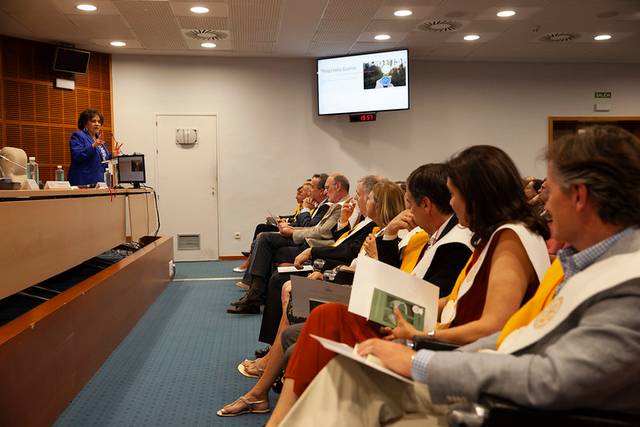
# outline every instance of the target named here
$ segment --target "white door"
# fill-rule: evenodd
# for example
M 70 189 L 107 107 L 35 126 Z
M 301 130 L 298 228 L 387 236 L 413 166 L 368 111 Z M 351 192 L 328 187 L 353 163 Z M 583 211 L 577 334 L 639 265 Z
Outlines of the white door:
M 213 115 L 182 115 L 156 114 L 157 172 L 156 178 L 161 222 L 160 235 L 174 237 L 174 260 L 181 261 L 217 260 L 218 256 L 217 151 L 217 117 Z

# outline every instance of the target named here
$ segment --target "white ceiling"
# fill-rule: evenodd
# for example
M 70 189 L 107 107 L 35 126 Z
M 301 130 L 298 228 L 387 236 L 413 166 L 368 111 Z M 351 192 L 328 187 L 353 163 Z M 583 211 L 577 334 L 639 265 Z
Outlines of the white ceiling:
M 640 0 L 213 0 L 0 0 L 0 34 L 55 43 L 63 42 L 94 51 L 116 53 L 227 56 L 316 57 L 407 47 L 412 58 L 435 60 L 551 62 L 601 62 L 640 63 Z M 201 41 L 189 38 L 188 33 L 194 30 L 214 30 L 227 38 L 218 41 L 215 49 L 200 48 Z M 459 29 L 447 32 L 429 32 L 418 29 L 421 23 L 435 20 L 455 21 Z M 573 33 L 577 39 L 564 42 L 543 42 L 540 38 L 549 33 Z M 415 14 L 405 18 L 397 18 L 392 13 L 399 8 L 410 8 Z M 74 7 L 81 3 L 94 4 L 99 9 L 94 12 L 81 12 Z M 512 9 L 518 12 L 513 18 L 497 18 L 496 12 L 502 9 Z M 196 15 L 188 10 L 193 6 L 207 6 L 211 11 L 205 15 Z M 593 35 L 610 32 L 614 38 L 605 42 L 594 42 Z M 392 36 L 388 42 L 376 42 L 372 36 L 383 32 Z M 480 41 L 465 42 L 462 37 L 471 33 L 480 35 Z M 113 39 L 127 42 L 126 48 L 113 48 L 109 44 Z

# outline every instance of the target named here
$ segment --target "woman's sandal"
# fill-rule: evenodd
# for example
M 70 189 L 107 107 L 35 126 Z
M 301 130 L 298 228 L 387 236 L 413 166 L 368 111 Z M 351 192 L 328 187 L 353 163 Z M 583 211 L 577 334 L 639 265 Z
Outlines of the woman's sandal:
M 262 414 L 269 413 L 270 411 L 267 400 L 260 400 L 251 402 L 243 396 L 237 399 L 237 400 L 226 406 L 234 405 L 238 402 L 242 402 L 245 407 L 238 412 L 230 413 L 232 412 L 225 412 L 224 408 L 217 411 L 216 414 L 221 417 L 230 417 L 237 416 L 249 413 Z M 256 409 L 253 407 L 265 403 L 268 405 L 265 409 Z
M 250 378 L 260 378 L 264 371 L 264 368 L 258 367 L 257 360 L 253 361 L 249 360 L 245 360 L 239 364 L 237 368 L 240 373 L 244 376 Z M 252 367 L 250 369 L 249 365 Z M 252 370 L 255 369 L 255 371 Z

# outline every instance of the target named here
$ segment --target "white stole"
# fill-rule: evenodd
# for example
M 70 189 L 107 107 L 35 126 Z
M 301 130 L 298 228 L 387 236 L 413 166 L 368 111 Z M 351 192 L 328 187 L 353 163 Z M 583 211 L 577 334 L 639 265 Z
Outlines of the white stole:
M 632 279 L 640 278 L 640 252 L 616 255 L 593 264 L 584 270 L 571 277 L 563 286 L 559 292 L 545 308 L 527 325 L 512 332 L 506 337 L 497 351 L 509 354 L 514 353 L 535 343 L 551 332 L 559 325 L 578 307 L 585 301 L 599 293 L 615 287 Z
M 415 275 L 416 277 L 423 278 L 431 264 L 436 251 L 439 246 L 456 242 L 464 244 L 471 250 L 474 250 L 470 242 L 471 240 L 472 234 L 470 230 L 457 224 L 446 234 L 440 238 L 431 246 L 426 249 L 422 258 L 418 261 L 411 274 Z
M 478 273 L 485 259 L 494 236 L 500 231 L 506 229 L 511 229 L 517 234 L 531 262 L 540 283 L 547 269 L 549 268 L 550 262 L 545 241 L 541 236 L 529 230 L 521 223 L 516 223 L 512 224 L 505 224 L 497 228 L 492 234 L 475 263 L 466 276 L 459 289 L 455 300 L 449 300 L 443 309 L 441 315 L 441 323 L 449 324 L 456 318 L 457 304 L 471 288 Z

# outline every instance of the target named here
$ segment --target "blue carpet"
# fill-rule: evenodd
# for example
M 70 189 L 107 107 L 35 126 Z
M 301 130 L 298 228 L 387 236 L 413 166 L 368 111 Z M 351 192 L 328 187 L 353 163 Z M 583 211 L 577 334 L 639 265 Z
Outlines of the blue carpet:
M 261 317 L 257 315 L 246 316 L 230 315 L 224 312 L 229 302 L 238 298 L 242 293 L 231 281 L 177 281 L 169 285 L 130 333 L 59 418 L 54 426 L 262 426 L 269 415 L 246 415 L 230 418 L 216 417 L 215 411 L 247 391 L 256 381 L 239 375 L 236 365 L 262 345 L 256 341 Z M 239 262 L 179 263 L 176 276 L 187 277 L 232 277 L 238 274 L 230 272 Z M 269 397 L 273 407 L 278 396 L 273 394 Z

